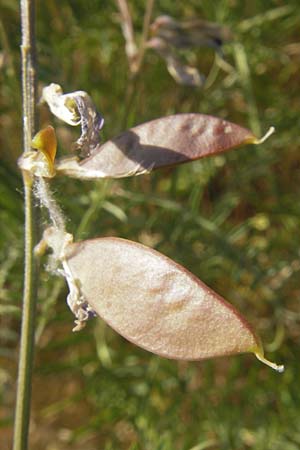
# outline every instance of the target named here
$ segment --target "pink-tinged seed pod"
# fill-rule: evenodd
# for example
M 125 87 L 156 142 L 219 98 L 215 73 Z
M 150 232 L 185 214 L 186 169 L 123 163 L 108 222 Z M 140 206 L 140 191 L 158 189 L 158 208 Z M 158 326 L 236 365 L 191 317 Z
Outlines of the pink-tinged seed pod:
M 56 172 L 77 178 L 88 179 L 109 177 L 116 178 L 143 174 L 159 168 L 171 166 L 195 160 L 220 153 L 242 145 L 251 144 L 258 144 L 263 141 L 256 138 L 250 130 L 216 117 L 200 114 L 178 114 L 154 120 L 130 129 L 101 145 L 96 146 L 90 156 L 80 161 L 78 158 L 66 158 L 59 161 L 56 166 Z M 275 129 L 270 129 L 265 138 L 269 136 Z
M 84 304 L 85 320 L 92 309 L 117 332 L 133 343 L 149 351 L 167 358 L 185 360 L 199 360 L 218 356 L 251 352 L 255 353 L 258 358 L 278 371 L 283 371 L 283 366 L 278 366 L 266 360 L 263 356 L 263 350 L 259 340 L 246 320 L 226 301 L 184 268 L 167 257 L 148 247 L 128 240 L 117 238 L 97 238 L 67 245 L 64 254 L 64 267 L 68 275 L 67 279 L 73 296 L 75 287 L 76 295 L 80 302 L 73 298 L 75 305 Z

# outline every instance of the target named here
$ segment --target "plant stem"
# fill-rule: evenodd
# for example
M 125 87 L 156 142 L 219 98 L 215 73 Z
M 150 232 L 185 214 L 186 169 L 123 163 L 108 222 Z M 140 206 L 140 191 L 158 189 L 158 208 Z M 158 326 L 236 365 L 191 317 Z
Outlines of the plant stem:
M 143 26 L 142 37 L 140 45 L 138 58 L 137 67 L 137 72 L 139 72 L 141 68 L 143 61 L 146 48 L 146 44 L 148 37 L 149 30 L 151 19 L 153 9 L 155 0 L 148 0 L 146 5 L 146 9 L 144 17 Z
M 131 112 L 135 97 L 135 94 L 139 91 L 137 87 L 141 74 L 141 70 L 144 59 L 152 14 L 155 0 L 147 0 L 145 12 L 144 14 L 142 35 L 138 49 L 135 43 L 135 40 L 131 17 L 127 2 L 126 0 L 117 0 L 122 18 L 122 27 L 126 42 L 133 42 L 135 46 L 135 51 L 134 66 L 129 61 L 129 66 L 131 73 L 127 86 L 121 123 L 121 129 L 128 127 L 128 118 Z M 130 38 L 126 38 L 126 35 L 124 31 L 124 23 L 128 23 L 129 34 Z
M 121 17 L 121 25 L 123 33 L 125 40 L 125 48 L 130 70 L 133 75 L 136 71 L 136 61 L 138 52 L 135 40 L 134 33 L 131 16 L 128 5 L 127 0 L 117 0 L 117 5 L 119 9 Z
M 20 348 L 18 377 L 14 431 L 14 439 L 13 450 L 26 450 L 28 447 L 28 439 L 30 412 L 32 369 L 34 352 L 34 335 L 35 323 L 36 297 L 36 289 L 37 269 L 33 254 L 33 250 L 35 243 L 35 224 L 34 211 L 32 199 L 32 176 L 23 170 L 24 195 L 25 207 L 25 245 L 23 307 Z M 35 130 L 35 116 L 36 94 L 35 71 L 35 29 L 34 25 L 35 9 L 34 0 L 20 0 L 21 12 L 22 38 L 21 52 L 22 64 L 23 121 L 23 126 L 24 152 L 29 152 L 31 140 Z

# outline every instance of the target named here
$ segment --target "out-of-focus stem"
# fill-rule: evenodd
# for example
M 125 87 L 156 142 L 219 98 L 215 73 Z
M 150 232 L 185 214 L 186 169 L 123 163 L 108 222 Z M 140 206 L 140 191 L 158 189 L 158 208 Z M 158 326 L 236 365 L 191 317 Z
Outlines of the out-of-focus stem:
M 121 25 L 123 33 L 125 40 L 125 48 L 129 64 L 129 68 L 132 75 L 135 79 L 140 70 L 143 61 L 146 48 L 146 43 L 148 38 L 149 30 L 154 2 L 156 0 L 148 0 L 146 4 L 146 8 L 144 16 L 143 24 L 143 28 L 141 40 L 139 46 L 137 46 L 135 38 L 131 15 L 128 5 L 127 0 L 117 0 L 117 5 L 119 9 L 121 16 Z
M 148 37 L 152 13 L 155 0 L 148 0 L 146 5 L 146 9 L 144 17 L 143 26 L 142 39 L 140 45 L 139 52 L 137 60 L 137 71 L 138 73 L 142 65 L 146 48 L 146 44 Z
M 126 0 L 117 0 L 117 4 L 121 15 L 121 25 L 123 33 L 125 40 L 125 46 L 126 54 L 128 59 L 129 67 L 131 73 L 136 73 L 136 68 L 138 51 L 135 40 L 131 16 L 128 5 Z

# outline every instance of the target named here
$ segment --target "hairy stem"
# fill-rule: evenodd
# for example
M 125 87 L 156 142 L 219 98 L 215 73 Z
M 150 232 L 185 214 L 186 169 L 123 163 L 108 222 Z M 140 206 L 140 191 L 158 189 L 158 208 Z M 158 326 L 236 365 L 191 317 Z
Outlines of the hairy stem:
M 28 447 L 28 436 L 30 413 L 31 385 L 34 350 L 34 340 L 36 297 L 36 287 L 37 269 L 33 254 L 33 250 L 35 243 L 35 224 L 34 211 L 32 197 L 32 176 L 23 170 L 23 175 L 25 202 L 25 244 L 23 308 L 21 334 L 18 377 L 14 431 L 14 439 L 13 450 L 26 450 Z M 21 54 L 22 64 L 23 121 L 24 153 L 30 151 L 30 145 L 32 137 L 35 131 L 35 114 L 36 94 L 35 71 L 35 32 L 34 25 L 35 9 L 34 0 L 20 0 L 21 12 L 22 36 Z

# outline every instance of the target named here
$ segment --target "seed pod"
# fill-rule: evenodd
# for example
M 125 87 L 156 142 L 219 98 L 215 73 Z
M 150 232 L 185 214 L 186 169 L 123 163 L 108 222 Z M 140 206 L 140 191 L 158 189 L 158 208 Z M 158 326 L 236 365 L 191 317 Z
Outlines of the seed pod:
M 254 352 L 259 359 L 279 371 L 283 371 L 283 366 L 277 366 L 264 359 L 260 342 L 245 319 L 226 301 L 184 268 L 167 257 L 154 250 L 134 242 L 118 238 L 98 238 L 68 245 L 65 250 L 64 265 L 70 289 L 70 295 L 78 313 L 78 305 L 82 304 L 84 308 L 79 314 L 86 320 L 93 310 L 106 322 L 120 334 L 133 343 L 147 350 L 167 358 L 185 360 L 199 360 L 218 356 L 248 352 Z
M 57 162 L 56 172 L 77 178 L 88 179 L 109 177 L 118 178 L 148 173 L 155 169 L 176 165 L 223 152 L 245 144 L 257 144 L 263 141 L 256 138 L 250 130 L 216 117 L 200 114 L 179 114 L 157 119 L 135 127 L 125 132 L 101 145 L 96 146 L 89 157 L 81 161 L 77 158 L 67 158 Z M 264 139 L 274 130 L 270 129 Z

